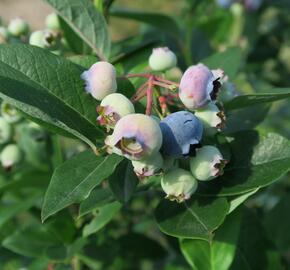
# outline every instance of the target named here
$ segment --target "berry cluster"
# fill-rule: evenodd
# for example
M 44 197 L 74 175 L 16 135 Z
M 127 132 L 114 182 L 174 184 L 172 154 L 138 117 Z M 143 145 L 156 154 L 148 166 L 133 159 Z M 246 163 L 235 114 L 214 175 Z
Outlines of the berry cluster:
M 97 62 L 88 70 L 83 73 L 81 77 L 85 82 L 85 91 L 101 102 L 97 109 L 98 115 L 97 119 L 100 125 L 104 126 L 109 134 L 105 140 L 105 148 L 108 153 L 113 153 L 123 156 L 132 161 L 135 173 L 141 179 L 155 175 L 161 175 L 161 185 L 170 200 L 175 200 L 179 202 L 189 199 L 196 189 L 199 181 L 209 181 L 222 174 L 226 161 L 217 147 L 210 145 L 202 145 L 202 141 L 205 136 L 212 136 L 223 128 L 225 121 L 225 116 L 216 100 L 221 87 L 225 93 L 226 100 L 234 96 L 234 92 L 222 70 L 211 70 L 201 63 L 190 67 L 184 72 L 179 84 L 165 79 L 163 72 L 176 66 L 177 59 L 174 53 L 167 48 L 155 48 L 149 59 L 149 66 L 155 73 L 135 74 L 128 74 L 126 78 L 140 77 L 146 79 L 145 83 L 141 85 L 131 99 L 120 93 L 116 93 L 117 89 L 117 78 L 116 71 L 113 65 L 107 62 Z M 147 96 L 146 114 L 136 112 L 135 103 Z

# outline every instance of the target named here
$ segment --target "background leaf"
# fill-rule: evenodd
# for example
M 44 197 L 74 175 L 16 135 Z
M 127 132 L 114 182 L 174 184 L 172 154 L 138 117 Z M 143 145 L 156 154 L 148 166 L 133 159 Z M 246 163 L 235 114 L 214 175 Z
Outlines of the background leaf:
M 103 16 L 94 6 L 92 1 L 88 0 L 44 0 L 48 3 L 53 7 L 61 18 L 76 32 L 78 36 L 86 42 L 86 44 L 90 46 L 100 59 L 105 60 L 109 57 L 110 51 L 110 39 L 108 31 L 106 22 Z

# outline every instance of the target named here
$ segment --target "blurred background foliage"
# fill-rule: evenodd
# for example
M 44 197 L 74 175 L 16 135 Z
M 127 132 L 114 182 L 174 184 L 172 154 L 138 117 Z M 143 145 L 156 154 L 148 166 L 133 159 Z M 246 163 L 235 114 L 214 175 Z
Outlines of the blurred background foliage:
M 90 199 L 95 201 L 95 207 L 79 217 L 77 205 L 63 211 L 42 225 L 40 221 L 40 211 L 43 197 L 53 169 L 74 154 L 85 149 L 83 144 L 64 137 L 53 135 L 46 131 L 33 125 L 26 119 L 14 125 L 15 131 L 14 142 L 18 144 L 25 153 L 25 160 L 12 171 L 0 170 L 0 241 L 3 245 L 0 249 L 0 269 L 7 270 L 26 269 L 30 270 L 97 269 L 137 269 L 146 270 L 155 269 L 178 270 L 191 269 L 180 251 L 178 239 L 161 234 L 154 221 L 153 211 L 163 194 L 152 190 L 146 193 L 141 190 L 120 210 L 118 205 L 108 205 L 117 210 L 114 219 L 104 228 L 104 224 L 94 225 L 92 231 L 87 226 L 88 238 L 82 237 L 83 229 L 102 211 L 106 211 L 101 207 L 110 200 L 111 192 L 106 182 L 100 189 L 105 190 L 109 196 L 100 199 L 97 188 Z M 264 92 L 275 87 L 286 87 L 290 85 L 290 3 L 286 0 L 265 0 L 259 9 L 254 11 L 245 10 L 241 4 L 235 4 L 228 8 L 220 8 L 215 1 L 207 0 L 160 1 L 154 0 L 115 0 L 107 16 L 113 41 L 113 59 L 119 70 L 129 72 L 142 70 L 147 67 L 147 60 L 152 48 L 160 45 L 172 48 L 178 55 L 180 68 L 168 75 L 178 80 L 186 66 L 196 63 L 216 52 L 222 52 L 231 47 L 241 48 L 242 59 L 237 76 L 233 80 L 239 93 Z M 248 257 L 247 250 L 254 251 L 255 257 L 250 259 L 250 265 L 243 265 L 238 256 L 230 269 L 290 269 L 290 239 L 289 235 L 290 221 L 289 211 L 290 195 L 290 177 L 286 175 L 273 185 L 258 192 L 246 202 L 247 210 L 241 210 L 244 220 L 241 226 L 247 221 L 252 221 L 249 231 L 243 231 L 240 237 L 239 247 Z M 251 119 L 256 118 L 255 123 L 260 122 L 258 129 L 276 132 L 290 139 L 290 111 L 289 100 L 274 102 L 273 105 L 244 109 L 237 113 L 236 117 L 248 116 L 246 126 L 251 126 Z M 30 22 L 32 30 L 44 28 L 44 17 L 52 10 L 39 0 L 0 0 L 0 15 L 5 23 L 17 15 Z M 182 31 L 176 30 L 174 22 L 170 27 L 166 19 L 154 18 L 156 12 L 171 16 Z M 134 9 L 142 13 L 127 12 L 123 9 Z M 259 245 L 268 247 L 266 256 Z M 119 53 L 125 50 L 129 52 L 125 58 Z M 262 232 L 262 236 L 250 237 Z

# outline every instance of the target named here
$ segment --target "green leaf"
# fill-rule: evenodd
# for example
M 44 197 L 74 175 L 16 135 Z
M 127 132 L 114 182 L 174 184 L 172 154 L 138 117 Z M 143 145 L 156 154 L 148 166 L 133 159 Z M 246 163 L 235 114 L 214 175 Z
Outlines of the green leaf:
M 234 110 L 247 107 L 252 106 L 259 104 L 272 102 L 276 101 L 290 97 L 290 88 L 276 88 L 269 90 L 266 92 L 261 92 L 253 94 L 245 95 L 238 96 L 233 99 L 224 104 L 226 110 Z
M 230 48 L 225 51 L 226 52 L 218 53 L 217 53 L 207 58 L 202 60 L 201 62 L 208 66 L 208 67 L 212 69 L 216 69 L 220 68 L 220 69 L 224 70 L 225 74 L 228 75 L 231 80 L 234 79 L 234 78 L 238 71 L 241 64 L 242 58 L 241 50 L 238 48 Z
M 180 30 L 175 20 L 171 17 L 163 14 L 157 13 L 141 12 L 143 11 L 125 9 L 115 8 L 110 10 L 110 15 L 121 18 L 136 20 L 145 23 L 149 24 L 157 28 L 162 31 L 177 37 L 179 36 Z
M 103 135 L 102 130 L 97 128 L 95 123 L 96 111 L 95 113 L 96 101 L 85 93 L 82 80 L 80 79 L 81 71 L 76 65 L 65 59 L 40 48 L 24 45 L 0 45 L 0 97 L 7 101 L 25 113 L 42 122 L 46 122 L 50 126 L 63 130 L 79 138 L 87 143 L 94 149 L 96 138 Z
M 212 241 L 208 242 L 203 240 L 181 239 L 180 244 L 181 249 L 184 256 L 190 265 L 194 270 L 212 270 L 216 269 L 223 270 L 228 270 L 235 256 L 236 248 L 236 243 L 238 239 L 240 229 L 241 219 L 241 215 L 240 211 L 236 211 L 235 213 L 227 217 L 224 223 L 218 228 Z
M 290 237 L 289 233 L 290 219 L 289 214 L 290 194 L 285 194 L 287 195 L 283 196 L 277 205 L 267 213 L 266 212 L 264 223 L 267 231 L 273 241 L 281 251 L 286 252 L 290 247 Z
M 109 203 L 113 201 L 114 201 L 114 197 L 112 193 L 108 188 L 104 189 L 105 188 L 100 188 L 92 191 L 87 199 L 84 200 L 80 205 L 79 214 L 79 218 L 91 212 L 96 210 L 96 209 Z
M 223 128 L 223 133 L 228 134 L 235 133 L 239 131 L 248 130 L 252 129 L 262 122 L 266 117 L 267 116 L 270 109 L 270 108 L 269 104 L 259 104 L 259 105 L 251 107 L 241 108 L 242 109 L 232 110 L 226 111 L 226 126 L 224 130 Z
M 48 3 L 55 9 L 58 14 L 76 33 L 86 44 L 90 46 L 100 59 L 105 60 L 109 57 L 110 51 L 110 47 L 111 43 L 106 22 L 103 16 L 94 6 L 92 1 L 88 0 L 44 0 Z
M 230 163 L 226 166 L 224 175 L 212 181 L 205 183 L 200 183 L 198 193 L 214 196 L 225 196 L 242 194 L 249 192 L 254 189 L 264 187 L 276 181 L 282 176 L 288 172 L 290 168 L 290 142 L 286 139 L 278 134 L 272 133 L 265 135 L 261 134 L 256 131 L 244 131 L 234 134 L 230 145 L 232 154 Z
M 43 257 L 46 253 L 49 248 L 58 246 L 60 243 L 56 238 L 43 227 L 39 225 L 38 226 L 34 226 L 17 231 L 3 240 L 2 245 L 6 248 L 18 254 L 29 257 Z
M 231 198 L 230 202 L 229 200 L 230 206 L 229 213 L 233 212 L 234 210 L 244 202 L 251 196 L 260 190 L 258 189 L 260 188 L 255 188 L 257 189 L 253 189 L 253 190 L 243 194 L 239 196 L 237 196 L 233 198 Z
M 123 203 L 127 203 L 130 199 L 134 192 L 139 181 L 138 177 L 136 175 L 133 170 L 133 167 L 131 161 L 124 159 L 118 166 L 114 172 L 109 178 L 109 186 L 117 200 L 118 200 Z
M 270 270 L 274 269 L 280 270 L 284 269 L 281 264 L 281 259 L 279 255 L 271 242 L 269 241 L 264 229 L 257 216 L 253 212 L 248 209 L 244 208 L 242 214 L 242 221 L 240 227 L 240 231 L 238 241 L 236 245 L 237 248 L 234 260 L 229 270 L 244 270 L 261 269 Z
M 98 61 L 98 58 L 94 56 L 90 55 L 76 55 L 68 57 L 68 61 L 69 60 L 74 63 L 80 66 L 85 69 L 89 69 L 92 65 Z
M 40 193 L 31 195 L 26 199 L 18 201 L 10 205 L 10 204 L 7 205 L 3 204 L 0 209 L 0 228 L 9 220 L 18 214 L 23 212 L 27 210 L 37 203 L 37 201 L 40 197 Z
M 105 157 L 97 156 L 91 151 L 85 151 L 75 156 L 61 165 L 55 170 L 45 196 L 42 211 L 42 221 L 46 220 L 49 216 L 74 203 L 79 203 L 88 197 L 92 189 L 95 187 L 112 174 L 118 164 L 122 159 L 121 157 L 113 154 Z
M 83 236 L 85 236 L 85 237 L 97 232 L 98 231 L 103 228 L 106 224 L 110 222 L 114 216 L 118 213 L 121 208 L 122 205 L 118 202 L 113 202 L 98 208 L 96 211 L 96 215 L 92 221 L 84 227 L 83 232 Z
M 159 227 L 163 232 L 172 236 L 184 238 L 199 239 L 210 241 L 213 236 L 213 231 L 221 225 L 227 214 L 229 209 L 229 204 L 225 198 L 210 198 L 193 196 L 190 200 L 180 203 L 172 202 L 165 199 L 159 204 L 155 212 L 155 216 Z

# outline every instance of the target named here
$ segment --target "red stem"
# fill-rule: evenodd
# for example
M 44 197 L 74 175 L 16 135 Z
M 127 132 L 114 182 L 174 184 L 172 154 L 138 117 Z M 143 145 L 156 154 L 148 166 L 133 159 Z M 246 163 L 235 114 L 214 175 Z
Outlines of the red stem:
M 146 96 L 146 91 L 145 91 L 148 84 L 148 82 L 145 82 L 145 83 L 141 85 L 133 96 L 132 95 L 131 101 L 134 102 L 135 102 L 141 99 L 145 96 Z
M 147 96 L 146 114 L 147 115 L 151 115 L 152 106 L 153 100 L 153 83 L 154 77 L 153 74 L 149 79 L 148 81 Z
M 162 83 L 177 85 L 175 86 L 179 87 L 179 83 L 174 82 L 169 80 L 164 79 L 160 77 L 155 77 L 155 81 L 156 80 L 160 82 L 164 82 Z

